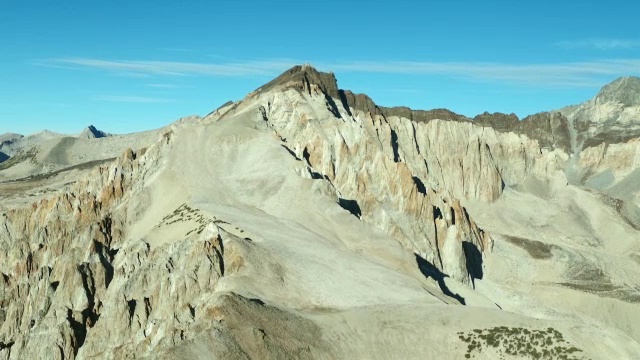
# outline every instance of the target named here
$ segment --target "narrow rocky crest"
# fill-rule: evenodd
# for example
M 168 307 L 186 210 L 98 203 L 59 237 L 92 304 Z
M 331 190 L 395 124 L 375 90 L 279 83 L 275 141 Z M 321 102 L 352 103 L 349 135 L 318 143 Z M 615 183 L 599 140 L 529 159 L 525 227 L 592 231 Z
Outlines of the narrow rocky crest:
M 101 138 L 109 136 L 106 132 L 99 130 L 95 127 L 92 125 L 90 125 L 81 132 L 78 136 L 78 138 L 83 139 L 94 139 Z
M 518 134 L 523 134 L 532 139 L 538 140 L 541 146 L 550 149 L 558 148 L 566 151 L 570 150 L 569 124 L 566 118 L 558 113 L 541 113 L 528 116 L 521 121 L 515 114 L 489 113 L 483 113 L 472 119 L 454 112 L 447 109 L 415 110 L 403 106 L 391 107 L 378 106 L 368 95 L 354 93 L 349 90 L 339 89 L 334 73 L 322 73 L 308 64 L 291 68 L 275 79 L 258 89 L 257 92 L 268 91 L 276 87 L 292 87 L 309 93 L 312 85 L 316 87 L 329 98 L 339 102 L 349 113 L 353 109 L 374 115 L 381 115 L 387 117 L 395 116 L 425 123 L 436 119 L 449 121 L 468 122 L 485 127 L 490 127 L 499 132 L 512 132 Z

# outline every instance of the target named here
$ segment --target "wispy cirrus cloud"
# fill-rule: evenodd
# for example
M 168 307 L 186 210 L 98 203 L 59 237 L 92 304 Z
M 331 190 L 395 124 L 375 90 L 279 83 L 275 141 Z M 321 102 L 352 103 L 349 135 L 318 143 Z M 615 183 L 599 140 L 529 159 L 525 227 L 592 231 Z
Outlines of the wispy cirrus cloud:
M 611 77 L 636 74 L 640 74 L 640 59 L 616 59 L 585 62 L 572 62 L 549 64 L 518 64 L 481 62 L 423 62 L 389 61 L 339 63 L 333 64 L 331 68 L 337 71 L 401 74 L 414 75 L 441 75 L 476 81 L 497 82 L 533 86 L 572 87 L 588 87 L 602 85 L 602 80 L 610 80 Z
M 418 61 L 349 61 L 317 62 L 313 64 L 321 69 L 342 73 L 372 73 L 408 75 L 436 75 L 473 81 L 503 83 L 527 86 L 550 87 L 589 87 L 600 86 L 606 81 L 610 81 L 612 77 L 640 74 L 640 59 L 608 59 L 603 60 L 580 62 L 544 63 L 522 64 L 490 62 L 440 62 Z M 57 67 L 101 70 L 111 72 L 135 73 L 144 75 L 181 76 L 195 75 L 206 76 L 274 76 L 296 64 L 306 63 L 305 61 L 286 59 L 273 59 L 246 61 L 202 63 L 122 60 L 107 60 L 87 58 L 64 58 L 45 61 L 44 65 L 50 64 Z
M 554 44 L 557 47 L 568 49 L 585 49 L 608 50 L 620 50 L 640 48 L 640 39 L 622 39 L 600 38 L 593 38 L 589 39 L 561 41 Z
M 115 102 L 126 103 L 162 103 L 171 102 L 174 100 L 169 99 L 149 97 L 143 96 L 118 96 L 102 95 L 94 98 L 94 100 L 99 101 Z
M 143 61 L 121 60 L 107 60 L 91 58 L 61 58 L 37 62 L 39 65 L 46 66 L 82 69 L 86 69 L 91 68 L 115 72 L 136 73 L 140 74 L 178 76 L 195 75 L 228 76 L 243 76 L 272 75 L 275 71 L 279 71 L 291 66 L 296 62 L 277 60 L 265 60 L 238 62 L 216 63 L 175 62 L 165 61 Z

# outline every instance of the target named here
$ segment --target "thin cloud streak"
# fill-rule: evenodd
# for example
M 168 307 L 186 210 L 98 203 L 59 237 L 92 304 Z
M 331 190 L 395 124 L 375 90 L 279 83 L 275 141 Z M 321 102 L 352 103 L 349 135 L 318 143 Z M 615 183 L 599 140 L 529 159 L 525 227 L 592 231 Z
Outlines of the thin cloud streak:
M 640 40 L 628 39 L 617 39 L 596 38 L 592 39 L 588 39 L 568 41 L 562 41 L 555 43 L 556 47 L 567 49 L 585 49 L 608 50 L 619 50 L 640 48 Z
M 158 98 L 139 96 L 110 96 L 102 95 L 104 96 L 99 96 L 93 99 L 99 101 L 115 102 L 128 103 L 163 103 L 172 102 L 173 100 L 168 99 Z
M 53 59 L 46 62 L 49 65 L 56 66 L 73 66 L 79 69 L 87 68 L 91 68 L 117 72 L 130 72 L 154 75 L 183 76 L 190 75 L 231 76 L 258 76 L 271 75 L 275 72 L 290 67 L 296 63 L 291 61 L 272 60 L 226 63 L 203 63 L 181 62 L 151 61 L 117 61 L 86 58 L 65 58 L 63 59 Z
M 469 80 L 493 82 L 501 82 L 519 85 L 562 87 L 587 87 L 598 86 L 611 77 L 627 75 L 640 73 L 640 59 L 627 59 L 623 60 L 604 60 L 600 61 L 550 64 L 534 64 L 520 65 L 501 63 L 472 63 L 450 62 L 446 63 L 424 62 L 356 62 L 332 64 L 331 68 L 336 71 L 353 72 L 384 73 L 412 75 L 444 75 Z
M 565 88 L 601 86 L 605 81 L 610 81 L 612 77 L 640 74 L 640 59 L 611 59 L 595 61 L 548 64 L 522 64 L 466 62 L 385 61 L 316 62 L 315 66 L 321 69 L 344 73 L 373 73 L 407 75 L 437 75 L 472 81 L 504 83 L 515 85 L 546 87 L 561 87 Z M 274 59 L 221 63 L 164 62 L 158 61 L 119 61 L 84 58 L 65 58 L 50 60 L 46 63 L 56 66 L 72 67 L 83 70 L 95 69 L 118 73 L 133 73 L 166 76 L 185 76 L 194 75 L 240 77 L 253 76 L 274 76 L 294 65 L 306 62 L 287 59 Z

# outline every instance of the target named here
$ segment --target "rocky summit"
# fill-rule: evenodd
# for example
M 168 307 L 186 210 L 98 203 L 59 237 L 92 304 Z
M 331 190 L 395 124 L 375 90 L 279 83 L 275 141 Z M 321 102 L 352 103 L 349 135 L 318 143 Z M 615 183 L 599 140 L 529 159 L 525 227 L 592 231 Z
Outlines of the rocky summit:
M 424 111 L 376 105 L 370 97 L 339 88 L 335 76 L 306 65 L 292 68 L 239 101 L 227 103 L 204 117 L 186 117 L 160 129 L 125 135 L 108 134 L 91 126 L 75 136 L 45 131 L 31 136 L 0 135 L 0 359 L 629 359 L 640 357 L 640 78 L 622 78 L 604 87 L 591 101 L 519 119 L 516 115 L 483 113 L 472 119 L 445 109 Z

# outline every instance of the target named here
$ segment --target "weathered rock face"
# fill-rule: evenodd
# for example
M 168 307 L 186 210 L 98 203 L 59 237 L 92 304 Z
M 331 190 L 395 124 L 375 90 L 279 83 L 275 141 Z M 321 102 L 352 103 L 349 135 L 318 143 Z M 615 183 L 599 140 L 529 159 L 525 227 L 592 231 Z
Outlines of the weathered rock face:
M 118 207 L 130 199 L 134 190 L 133 186 L 157 164 L 153 161 L 159 150 L 155 149 L 146 154 L 136 154 L 129 150 L 112 165 L 96 169 L 92 174 L 63 193 L 24 208 L 12 209 L 2 213 L 2 226 L 0 230 L 1 271 L 3 275 L 3 286 L 0 290 L 3 313 L 0 331 L 4 343 L 9 345 L 3 351 L 6 358 L 22 357 L 39 358 L 43 356 L 42 349 L 49 349 L 51 356 L 58 358 L 73 358 L 86 339 L 87 331 L 96 323 L 105 307 L 105 294 L 118 271 L 113 262 L 123 236 L 122 230 L 129 218 L 136 215 L 126 207 Z
M 567 118 L 556 112 L 544 112 L 525 117 L 522 121 L 514 114 L 509 115 L 498 113 L 491 114 L 487 113 L 482 114 L 475 117 L 473 123 L 491 128 L 498 132 L 511 132 L 525 135 L 530 139 L 534 139 L 538 140 L 540 147 L 551 150 L 558 149 L 568 152 L 571 146 L 570 141 L 569 124 Z
M 223 237 L 240 240 L 220 230 L 213 222 L 200 219 L 201 225 L 181 241 L 153 247 L 143 240 L 127 237 L 125 229 L 146 210 L 144 184 L 162 169 L 162 154 L 171 148 L 172 132 L 167 132 L 157 144 L 146 151 L 135 153 L 129 149 L 112 164 L 95 169 L 83 180 L 73 185 L 65 192 L 27 207 L 7 210 L 1 214 L 0 243 L 2 282 L 0 289 L 0 341 L 2 345 L 0 356 L 5 359 L 24 358 L 109 358 L 113 359 L 153 357 L 211 326 L 213 308 L 209 309 L 216 284 L 226 273 L 237 271 L 239 264 L 230 245 L 231 260 L 225 264 Z M 193 211 L 187 205 L 180 211 Z M 224 311 L 235 311 L 230 307 Z
M 474 278 L 465 266 L 468 260 L 462 250 L 462 243 L 472 244 L 481 252 L 489 248 L 491 241 L 488 235 L 478 228 L 460 204 L 460 200 L 492 201 L 498 198 L 506 185 L 513 186 L 530 175 L 546 178 L 556 176 L 568 157 L 562 150 L 541 150 L 537 140 L 532 140 L 523 135 L 504 133 L 466 121 L 446 121 L 434 119 L 421 123 L 389 113 L 399 113 L 416 118 L 422 115 L 399 109 L 393 111 L 381 110 L 369 98 L 346 93 L 345 101 L 331 97 L 324 89 L 336 89 L 337 85 L 326 84 L 316 85 L 309 79 L 322 79 L 312 68 L 298 68 L 298 72 L 309 73 L 292 78 L 291 73 L 284 82 L 269 84 L 282 91 L 252 94 L 234 110 L 240 111 L 249 104 L 259 103 L 262 109 L 260 117 L 264 122 L 295 156 L 306 161 L 313 176 L 326 178 L 335 186 L 341 198 L 357 202 L 359 216 L 365 221 L 376 225 L 456 279 L 466 282 Z
M 288 81 L 281 85 L 284 90 L 248 98 L 245 102 L 262 104 L 262 117 L 266 128 L 271 130 L 297 158 L 303 159 L 309 166 L 312 177 L 327 178 L 337 190 L 343 205 L 363 220 L 380 228 L 451 276 L 464 282 L 470 282 L 472 277 L 467 269 L 462 243 L 467 242 L 481 251 L 490 248 L 490 237 L 476 226 L 459 202 L 461 195 L 491 200 L 499 195 L 503 185 L 499 172 L 486 145 L 467 146 L 471 124 L 436 122 L 416 125 L 405 119 L 391 118 L 362 111 L 354 108 L 346 109 L 338 101 L 328 101 L 324 88 L 305 81 L 310 78 L 320 78 L 312 75 L 302 77 L 299 83 Z M 429 149 L 432 140 L 435 145 L 440 131 L 450 131 L 447 124 L 453 124 L 454 132 L 463 127 L 459 138 L 461 149 L 472 148 L 466 153 L 462 152 L 459 157 L 444 155 L 437 151 L 450 151 L 452 147 Z M 449 179 L 458 177 L 459 183 L 428 181 L 446 172 Z M 417 144 L 424 144 L 426 157 L 422 156 Z M 444 248 L 461 250 L 447 253 L 442 252 Z

